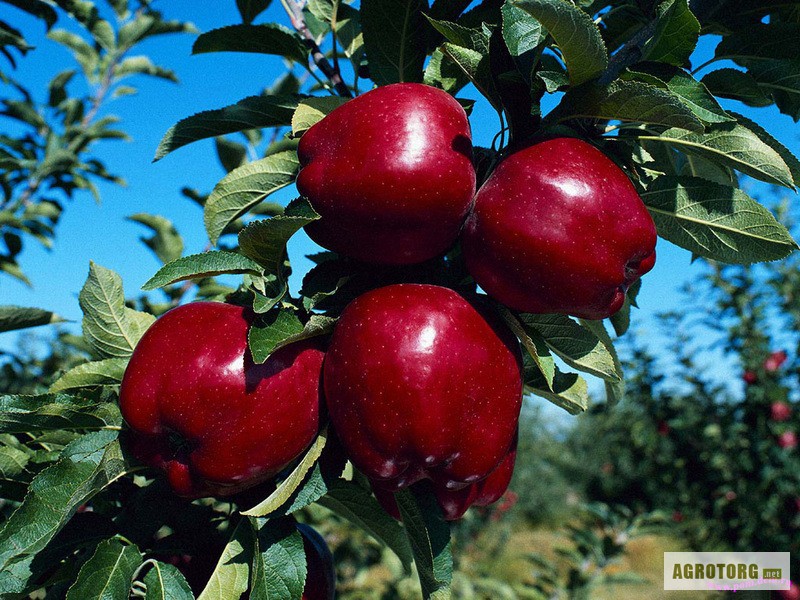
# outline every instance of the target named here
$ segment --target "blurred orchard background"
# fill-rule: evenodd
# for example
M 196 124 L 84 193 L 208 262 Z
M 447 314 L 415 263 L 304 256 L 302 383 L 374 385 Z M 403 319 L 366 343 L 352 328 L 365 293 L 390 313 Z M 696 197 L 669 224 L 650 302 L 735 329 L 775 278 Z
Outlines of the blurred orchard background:
M 517 469 L 506 497 L 488 509 L 472 510 L 456 528 L 457 573 L 454 587 L 462 598 L 656 598 L 662 596 L 662 552 L 679 549 L 792 551 L 794 576 L 800 575 L 800 404 L 800 274 L 797 257 L 754 267 L 727 267 L 702 261 L 660 239 L 656 268 L 645 276 L 630 330 L 619 343 L 628 378 L 626 399 L 608 411 L 602 386 L 592 389 L 592 409 L 575 419 L 540 398 L 527 398 L 523 412 Z M 208 243 L 197 203 L 241 156 L 233 142 L 247 144 L 244 137 L 193 144 L 153 163 L 159 140 L 176 121 L 198 112 L 232 104 L 269 86 L 286 69 L 280 57 L 251 54 L 190 54 L 197 33 L 241 21 L 234 0 L 204 3 L 187 0 L 152 1 L 165 20 L 195 24 L 178 32 L 144 38 L 132 54 L 149 56 L 155 69 L 143 68 L 130 80 L 138 93 L 99 98 L 96 120 L 114 114 L 130 140 L 95 139 L 88 154 L 126 182 L 96 180 L 99 202 L 85 189 L 77 189 L 70 200 L 56 193 L 62 205 L 52 235 L 22 236 L 23 248 L 4 235 L 7 271 L 0 274 L 0 304 L 42 307 L 64 317 L 59 326 L 0 334 L 0 393 L 42 393 L 62 370 L 86 359 L 72 337 L 80 331 L 79 293 L 91 260 L 120 273 L 131 296 L 161 265 L 148 240 L 154 233 L 182 241 L 184 255 L 203 251 Z M 24 2 L 0 3 L 0 22 L 13 26 L 31 48 L 24 53 L 6 46 L 13 61 L 0 57 L 2 101 L 0 136 L 18 137 L 31 128 L 8 106 L 30 94 L 31 103 L 46 106 L 54 75 L 77 64 L 68 48 L 49 37 L 45 20 L 12 5 L 25 6 Z M 335 553 L 341 598 L 412 598 L 415 589 L 386 550 L 341 522 L 307 510 L 306 520 L 316 521 Z M 768 130 L 793 152 L 800 152 L 800 132 L 795 122 L 775 107 L 753 108 L 725 100 L 722 107 L 739 112 Z M 753 180 L 747 192 L 772 208 L 797 236 L 795 197 Z M 480 100 L 471 115 L 475 143 L 487 147 L 496 128 L 496 115 Z M 302 232 L 290 241 L 289 252 L 298 275 L 312 266 L 303 256 L 316 249 Z M 76 76 L 69 84 L 70 95 L 95 97 L 104 84 Z M 705 36 L 691 62 L 698 67 L 713 55 L 714 36 Z M 280 2 L 274 2 L 257 20 L 289 23 Z M 82 35 L 82 26 L 60 11 L 56 28 Z M 294 198 L 294 189 L 284 189 L 274 199 L 279 202 Z M 141 214 L 158 215 L 169 222 L 144 219 Z M 301 283 L 296 274 L 290 283 L 295 291 Z M 468 88 L 461 96 L 480 98 Z M 112 9 L 98 2 L 104 15 Z

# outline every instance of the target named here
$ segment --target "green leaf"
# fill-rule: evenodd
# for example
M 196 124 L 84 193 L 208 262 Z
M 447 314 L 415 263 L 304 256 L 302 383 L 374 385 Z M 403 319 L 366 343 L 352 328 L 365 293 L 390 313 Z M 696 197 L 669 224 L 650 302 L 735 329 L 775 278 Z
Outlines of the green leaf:
M 302 100 L 298 105 L 291 119 L 292 134 L 295 136 L 301 135 L 315 124 L 320 121 L 328 114 L 346 102 L 348 98 L 344 98 L 337 96 L 328 96 L 326 97 L 313 97 Z
M 271 354 L 289 338 L 297 335 L 303 331 L 303 325 L 291 309 L 273 311 L 264 315 L 257 321 L 252 324 L 248 333 L 248 343 L 254 362 L 258 364 L 264 363 Z
M 450 57 L 445 55 L 441 49 L 437 49 L 433 53 L 425 71 L 423 80 L 425 84 L 442 89 L 452 95 L 457 93 L 470 82 L 464 70 L 455 63 Z
M 279 215 L 266 219 L 253 222 L 239 233 L 239 242 L 241 251 L 247 256 L 263 266 L 266 273 L 279 275 L 285 255 L 287 242 L 296 232 L 306 225 L 318 219 L 319 216 L 305 199 L 298 199 L 287 207 L 284 215 Z
M 697 44 L 701 28 L 700 23 L 690 10 L 687 0 L 667 0 L 658 6 L 658 18 L 657 25 L 654 35 L 644 46 L 644 56 L 645 60 L 671 64 L 680 67 L 688 64 L 691 55 Z
M 519 314 L 518 317 L 527 332 L 532 329 L 536 331 L 542 336 L 549 347 L 570 366 L 601 378 L 607 381 L 620 381 L 622 376 L 614 357 L 604 343 L 593 333 L 566 315 L 554 314 Z
M 395 493 L 395 499 L 402 518 L 414 557 L 422 590 L 423 598 L 436 600 L 450 598 L 450 584 L 452 580 L 453 564 L 450 535 L 450 525 L 444 518 L 434 494 L 426 488 L 425 492 L 418 486 Z
M 500 307 L 499 310 L 504 319 L 514 334 L 518 337 L 524 348 L 543 376 L 547 384 L 548 388 L 552 390 L 553 380 L 555 372 L 555 363 L 548 348 L 545 340 L 536 328 L 526 327 L 520 320 L 504 307 Z
M 145 600 L 194 600 L 194 596 L 188 583 L 181 572 L 173 565 L 163 563 L 155 560 L 152 567 L 148 572 L 143 581 L 146 587 L 146 591 Z
M 79 396 L 58 393 L 33 396 L 19 395 L 0 395 L 0 433 L 28 433 L 38 431 L 81 430 L 101 429 L 120 426 L 122 420 L 116 402 L 103 401 L 98 394 Z
M 772 22 L 768 24 L 753 24 L 746 28 L 724 36 L 714 52 L 717 60 L 730 59 L 742 65 L 752 60 L 766 60 L 777 59 L 800 60 L 800 50 L 796 41 L 800 38 L 800 23 L 791 23 Z
M 251 562 L 253 557 L 254 541 L 253 530 L 247 518 L 240 520 L 221 556 L 208 582 L 196 600 L 238 600 L 248 589 Z
M 178 79 L 176 75 L 172 70 L 160 67 L 153 63 L 149 57 L 145 56 L 133 56 L 125 59 L 114 67 L 113 71 L 114 77 L 118 80 L 128 76 L 140 74 L 154 77 L 177 83 Z
M 409 541 L 402 526 L 393 518 L 389 516 L 370 492 L 355 483 L 344 480 L 338 480 L 333 483 L 326 495 L 318 500 L 319 504 L 341 516 L 362 529 L 376 540 L 392 550 L 402 562 L 406 573 L 410 573 L 413 560 L 413 555 Z
M 231 172 L 218 183 L 207 200 L 204 210 L 204 220 L 207 233 L 212 243 L 216 243 L 225 228 L 233 221 L 274 192 L 294 182 L 299 168 L 296 152 L 292 150 L 273 154 L 263 159 L 249 163 Z
M 787 165 L 778 153 L 747 128 L 738 124 L 720 124 L 711 128 L 705 133 L 697 133 L 675 128 L 666 130 L 658 136 L 639 136 L 643 140 L 650 140 L 664 143 L 682 152 L 694 154 L 728 166 L 760 180 L 790 188 L 794 187 L 792 175 Z
M 355 69 L 359 67 L 364 54 L 364 45 L 361 24 L 360 12 L 351 6 L 340 3 L 338 7 L 336 33 L 336 37 L 342 50 L 351 61 Z
M 800 160 L 785 146 L 764 129 L 756 123 L 738 113 L 732 113 L 735 117 L 741 126 L 745 127 L 758 136 L 760 140 L 766 144 L 779 154 L 789 169 L 795 186 L 800 185 Z
M 642 82 L 666 89 L 673 94 L 688 107 L 698 118 L 707 123 L 732 122 L 736 120 L 726 112 L 702 83 L 698 82 L 687 72 L 682 69 L 667 64 L 653 63 L 641 63 L 631 68 L 630 77 Z
M 738 100 L 750 106 L 761 107 L 768 106 L 773 103 L 772 99 L 766 95 L 757 82 L 749 73 L 730 68 L 723 68 L 711 72 L 704 76 L 701 81 L 715 96 Z
M 301 63 L 308 63 L 309 52 L 302 39 L 298 34 L 278 24 L 271 23 L 259 25 L 234 25 L 212 30 L 201 35 L 195 40 L 192 49 L 193 54 L 228 51 L 239 52 L 257 53 L 281 56 L 289 60 Z
M 247 511 L 242 511 L 242 515 L 256 517 L 267 517 L 281 509 L 306 480 L 306 476 L 317 463 L 325 447 L 328 437 L 327 430 L 322 430 L 303 458 L 291 472 L 266 499 Z
M 251 325 L 248 335 L 248 342 L 254 362 L 261 364 L 274 352 L 280 348 L 301 340 L 331 333 L 336 319 L 320 315 L 312 315 L 304 326 L 292 310 L 285 310 L 273 311 L 261 316 L 258 320 Z
M 798 247 L 784 226 L 779 223 L 771 213 L 741 190 L 716 184 L 704 179 L 685 177 L 660 177 L 652 183 L 642 197 L 655 222 L 660 236 L 703 257 L 724 262 L 739 264 L 776 260 L 787 256 Z
M 32 482 L 25 500 L 6 522 L 0 533 L 0 589 L 9 594 L 20 593 L 34 574 L 32 564 L 36 554 L 48 544 L 81 505 L 110 484 L 128 472 L 117 438 L 118 432 L 106 430 L 90 433 L 72 442 L 65 447 L 58 462 L 39 473 Z
M 654 124 L 700 132 L 704 129 L 703 123 L 696 117 L 690 108 L 671 92 L 649 84 L 632 81 L 617 80 L 607 85 L 589 84 L 576 88 L 571 88 L 564 96 L 561 102 L 547 118 L 561 121 L 571 118 L 578 117 Z
M 502 36 L 511 55 L 517 57 L 533 50 L 546 39 L 546 33 L 543 29 L 541 23 L 528 12 L 519 7 L 507 3 L 502 6 Z
M 270 520 L 250 518 L 250 521 L 256 532 L 256 540 L 252 572 L 251 596 L 255 598 L 266 598 L 280 600 L 293 600 L 302 596 L 307 573 L 306 560 L 302 536 L 292 518 Z
M 272 2 L 272 0 L 236 0 L 237 8 L 244 24 L 251 24 L 254 19 L 260 14 L 267 9 Z
M 300 98 L 295 95 L 281 95 L 277 96 L 250 96 L 236 103 L 219 109 L 204 111 L 183 119 L 169 129 L 160 142 L 154 158 L 156 162 L 176 149 L 199 140 L 248 130 L 289 125 Z
M 491 76 L 488 54 L 450 43 L 446 43 L 441 46 L 442 53 L 459 68 L 476 88 L 490 103 L 495 110 L 501 110 L 502 103 Z
M 82 326 L 84 336 L 101 357 L 114 358 L 126 358 L 130 356 L 142 335 L 155 320 L 153 315 L 137 311 L 126 307 L 121 278 L 114 272 L 92 262 L 87 280 L 79 294 L 79 303 L 84 315 Z
M 184 246 L 182 239 L 171 221 L 161 216 L 144 213 L 138 213 L 125 218 L 130 221 L 139 223 L 149 228 L 154 233 L 149 237 L 141 237 L 140 239 L 147 247 L 151 249 L 160 261 L 165 264 L 180 258 L 183 252 Z
M 261 267 L 250 259 L 238 253 L 223 251 L 210 251 L 180 258 L 165 265 L 149 280 L 142 286 L 142 290 L 151 290 L 185 280 L 208 277 L 223 274 L 235 274 L 248 273 L 257 274 L 261 273 Z
M 800 60 L 772 60 L 768 61 L 751 61 L 747 62 L 748 72 L 758 83 L 759 88 L 772 95 L 778 108 L 797 122 L 800 117 L 800 65 Z
M 618 377 L 615 379 L 606 379 L 605 383 L 608 405 L 612 406 L 623 400 L 625 393 L 625 380 L 623 374 L 623 368 L 611 338 L 602 320 L 587 320 L 581 319 L 580 324 L 598 338 L 608 353 L 612 358 L 613 362 L 614 372 Z M 626 306 L 630 307 L 629 301 L 626 295 Z
M 422 13 L 428 8 L 427 0 L 362 0 L 360 16 L 365 51 L 369 66 L 370 77 L 377 85 L 385 85 L 398 82 L 420 82 L 423 78 L 423 66 L 426 55 L 426 23 Z
M 136 570 L 142 563 L 142 554 L 135 545 L 124 545 L 119 539 L 109 539 L 99 544 L 94 554 L 81 568 L 76 582 L 70 587 L 65 600 L 85 600 L 89 598 L 100 600 L 117 600 L 128 597 Z
M 549 389 L 540 372 L 526 358 L 525 373 L 525 390 L 542 397 L 573 414 L 579 414 L 587 409 L 589 402 L 587 382 L 576 373 L 564 373 L 556 367 L 552 389 Z
M 48 38 L 66 47 L 70 50 L 86 76 L 90 78 L 94 75 L 95 71 L 99 65 L 100 57 L 98 52 L 80 36 L 62 29 L 56 29 L 50 31 L 47 35 Z
M 128 358 L 113 358 L 99 361 L 93 361 L 76 366 L 65 373 L 51 385 L 48 391 L 54 393 L 77 388 L 120 384 L 128 362 Z
M 41 309 L 6 305 L 0 307 L 0 333 L 62 322 L 65 320 L 53 312 Z
M 230 140 L 223 136 L 219 136 L 214 139 L 214 143 L 218 159 L 226 173 L 230 172 L 248 162 L 247 147 L 243 144 Z
M 608 65 L 608 54 L 599 30 L 588 14 L 574 5 L 562 0 L 508 0 L 507 5 L 524 10 L 540 22 L 554 40 L 565 62 L 571 83 L 575 86 L 599 77 Z

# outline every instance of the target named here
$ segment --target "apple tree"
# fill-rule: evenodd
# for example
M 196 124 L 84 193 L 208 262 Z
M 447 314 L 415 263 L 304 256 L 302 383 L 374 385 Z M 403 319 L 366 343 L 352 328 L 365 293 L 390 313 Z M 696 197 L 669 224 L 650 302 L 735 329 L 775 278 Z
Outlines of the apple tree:
M 197 194 L 211 248 L 185 257 L 173 231 L 155 218 L 143 219 L 154 232 L 149 244 L 164 264 L 143 287 L 150 295 L 127 301 L 120 276 L 94 263 L 79 296 L 87 360 L 61 374 L 46 394 L 1 396 L 4 524 L 0 532 L 0 590 L 4 597 L 45 597 L 330 598 L 329 555 L 292 516 L 315 503 L 354 523 L 395 553 L 406 572 L 416 571 L 423 598 L 450 598 L 453 564 L 450 524 L 472 505 L 488 504 L 502 495 L 512 471 L 522 394 L 540 396 L 576 415 L 589 406 L 585 374 L 603 381 L 611 405 L 624 395 L 623 373 L 612 339 L 627 332 L 642 276 L 653 267 L 657 235 L 705 260 L 742 265 L 785 258 L 798 247 L 785 227 L 739 185 L 747 178 L 795 190 L 800 161 L 758 124 L 720 105 L 719 98 L 777 108 L 797 121 L 800 112 L 796 83 L 800 14 L 792 4 L 743 0 L 635 2 L 543 0 L 281 1 L 287 17 L 281 24 L 259 21 L 270 0 L 236 0 L 242 20 L 198 35 L 192 52 L 268 53 L 285 61 L 282 75 L 235 104 L 186 117 L 166 133 L 154 156 L 160 161 L 186 144 L 213 137 L 229 171 L 206 198 Z M 85 127 L 45 136 L 53 145 L 8 149 L 13 203 L 48 191 L 84 188 L 104 171 L 79 156 L 88 143 Z M 90 2 L 64 3 L 95 38 L 94 45 L 72 41 L 82 67 L 105 97 L 125 63 L 126 37 L 187 28 L 164 24 L 144 1 L 132 14 L 124 1 L 109 4 L 127 23 L 116 32 Z M 290 290 L 291 263 L 285 245 L 302 228 L 322 246 L 298 290 Z M 469 113 L 486 106 L 498 116 L 490 147 L 473 146 Z M 48 311 L 8 307 L 0 315 L 0 328 L 8 330 L 46 323 Z M 36 164 L 44 151 L 70 151 L 67 177 Z M 53 105 L 68 127 L 93 114 L 96 98 L 71 103 L 80 116 Z M 299 197 L 286 206 L 270 203 L 269 195 L 295 183 Z M 715 42 L 711 59 L 696 65 L 695 48 Z M 236 290 L 217 285 L 215 275 L 241 276 Z M 21 118 L 38 131 L 43 126 L 28 109 Z M 135 72 L 165 75 L 140 63 Z

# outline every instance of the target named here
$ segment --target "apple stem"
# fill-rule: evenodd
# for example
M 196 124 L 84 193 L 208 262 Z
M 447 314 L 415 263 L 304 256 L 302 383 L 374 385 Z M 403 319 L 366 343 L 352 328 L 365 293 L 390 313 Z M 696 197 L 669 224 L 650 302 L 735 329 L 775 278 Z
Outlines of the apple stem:
M 316 41 L 313 35 L 308 28 L 302 11 L 306 0 L 302 0 L 298 3 L 293 0 L 281 0 L 281 3 L 290 19 L 290 21 L 295 30 L 302 35 L 305 44 L 310 51 L 313 60 L 315 64 L 319 69 L 328 79 L 338 94 L 343 97 L 352 98 L 352 93 L 350 89 L 343 80 L 338 69 L 333 67 L 328 61 Z M 334 46 L 334 55 L 336 51 Z

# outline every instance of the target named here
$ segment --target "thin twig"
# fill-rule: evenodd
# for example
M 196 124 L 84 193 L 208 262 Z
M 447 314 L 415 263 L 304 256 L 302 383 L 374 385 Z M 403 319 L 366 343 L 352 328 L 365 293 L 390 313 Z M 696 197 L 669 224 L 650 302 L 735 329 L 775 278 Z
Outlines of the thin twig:
M 352 92 L 342 79 L 340 73 L 329 63 L 316 41 L 313 35 L 308 28 L 302 10 L 302 4 L 298 4 L 292 0 L 281 0 L 281 3 L 290 19 L 291 24 L 302 37 L 306 46 L 310 51 L 314 63 L 327 78 L 331 83 L 338 94 L 343 97 L 352 98 Z

